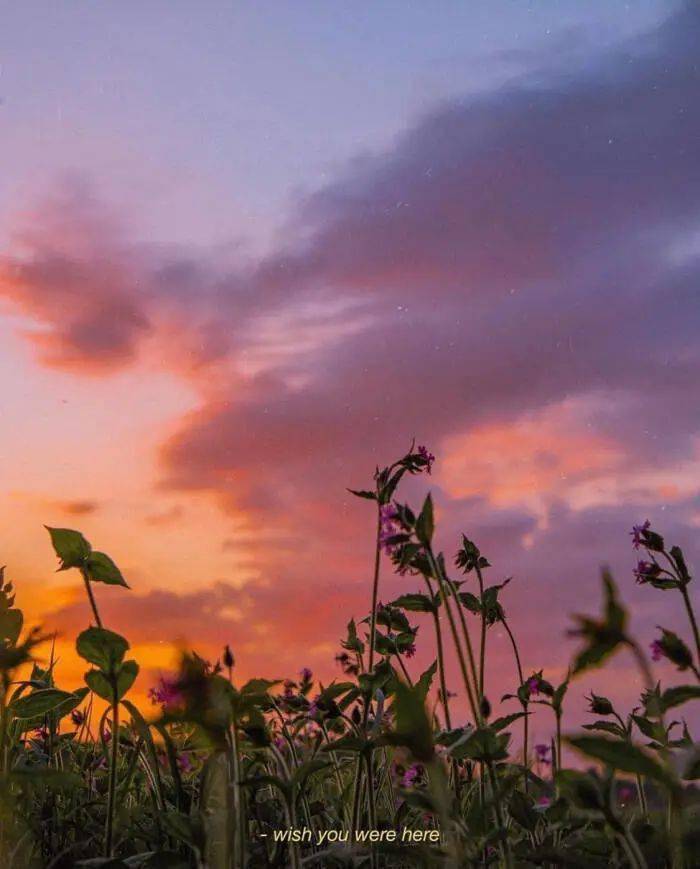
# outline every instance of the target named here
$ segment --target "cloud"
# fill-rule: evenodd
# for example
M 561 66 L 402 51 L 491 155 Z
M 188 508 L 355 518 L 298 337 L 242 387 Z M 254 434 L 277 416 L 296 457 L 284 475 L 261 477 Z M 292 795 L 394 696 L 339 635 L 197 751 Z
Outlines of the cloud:
M 205 621 L 219 643 L 238 639 L 273 656 L 326 625 L 325 639 L 346 611 L 363 612 L 372 519 L 343 487 L 366 485 L 374 466 L 401 454 L 414 435 L 440 454 L 434 481 L 445 541 L 464 528 L 498 552 L 503 569 L 535 578 L 511 595 L 534 649 L 544 654 L 554 634 L 543 637 L 536 613 L 579 607 L 582 586 L 578 579 L 619 548 L 630 521 L 652 512 L 658 521 L 671 521 L 679 539 L 698 515 L 700 398 L 697 290 L 700 278 L 699 72 L 700 10 L 687 4 L 645 37 L 552 72 L 542 72 L 471 99 L 440 104 L 401 134 L 387 151 L 356 160 L 330 184 L 303 199 L 290 216 L 286 241 L 268 256 L 233 270 L 206 256 L 137 244 L 82 186 L 42 209 L 21 250 L 5 257 L 0 266 L 1 291 L 45 330 L 33 338 L 46 364 L 102 374 L 147 357 L 189 377 L 199 391 L 200 402 L 161 446 L 162 487 L 180 492 L 208 491 L 227 509 L 249 517 L 247 551 L 258 559 L 268 583 L 224 617 L 228 593 L 217 587 L 201 597 L 138 599 L 169 638 Z M 244 613 L 251 624 L 268 625 L 268 635 L 241 634 Z M 594 581 L 585 587 L 589 602 L 598 596 Z M 424 480 L 408 485 L 407 495 L 416 496 Z M 387 595 L 400 585 L 396 578 L 386 580 Z

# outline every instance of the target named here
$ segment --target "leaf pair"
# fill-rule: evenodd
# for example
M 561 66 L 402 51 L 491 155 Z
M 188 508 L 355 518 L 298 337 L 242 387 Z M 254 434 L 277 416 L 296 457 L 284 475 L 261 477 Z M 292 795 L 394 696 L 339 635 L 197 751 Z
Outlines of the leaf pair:
M 75 568 L 79 569 L 90 580 L 94 582 L 100 582 L 111 585 L 118 585 L 128 588 L 127 584 L 118 568 L 109 556 L 102 552 L 92 550 L 91 545 L 81 533 L 75 530 L 45 526 L 49 532 L 54 549 L 60 561 L 59 571 Z
M 111 703 L 120 701 L 132 686 L 139 672 L 138 664 L 133 660 L 124 660 L 124 656 L 130 647 L 126 639 L 112 631 L 102 628 L 90 627 L 81 633 L 77 640 L 76 647 L 78 654 L 96 667 L 85 674 L 85 682 L 95 694 Z

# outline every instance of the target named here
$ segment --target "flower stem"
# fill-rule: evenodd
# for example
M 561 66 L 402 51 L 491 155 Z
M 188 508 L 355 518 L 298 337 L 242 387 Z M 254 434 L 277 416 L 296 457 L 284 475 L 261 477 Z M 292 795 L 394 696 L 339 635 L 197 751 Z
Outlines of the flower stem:
M 523 763 L 524 785 L 525 792 L 528 792 L 529 779 L 528 776 L 528 746 L 529 726 L 528 703 L 521 700 L 521 704 L 525 713 L 523 720 Z M 513 649 L 520 686 L 524 683 L 524 674 L 522 668 L 519 652 L 515 638 L 504 616 L 501 616 L 500 620 L 508 635 Z
M 694 612 L 690 598 L 687 591 L 687 587 L 685 583 L 680 585 L 680 591 L 682 595 L 695 640 L 698 667 L 700 667 L 700 634 L 697 621 Z M 694 667 L 695 672 L 697 672 Z
M 97 626 L 100 630 L 103 626 L 97 607 L 95 598 L 92 589 L 89 577 L 85 569 L 81 569 L 81 574 L 83 578 L 89 600 Z

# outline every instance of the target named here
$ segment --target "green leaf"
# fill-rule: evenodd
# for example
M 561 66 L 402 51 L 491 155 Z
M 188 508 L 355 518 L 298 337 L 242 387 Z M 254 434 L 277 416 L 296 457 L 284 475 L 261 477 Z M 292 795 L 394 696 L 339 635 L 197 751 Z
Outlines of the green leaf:
M 669 788 L 676 788 L 676 781 L 670 772 L 665 768 L 650 754 L 631 743 L 595 736 L 568 737 L 569 744 L 578 751 L 603 763 L 615 769 L 626 772 L 635 773 L 651 778 Z
M 110 557 L 104 553 L 100 552 L 92 552 L 87 558 L 85 562 L 85 568 L 91 581 L 96 582 L 100 582 L 111 585 L 119 585 L 126 588 L 129 588 L 120 571 Z
M 666 689 L 663 693 L 661 699 L 661 704 L 664 711 L 683 704 L 690 700 L 696 699 L 700 699 L 700 685 L 683 685 Z
M 425 702 L 433 680 L 437 670 L 437 661 L 434 661 L 427 670 L 423 673 L 415 684 L 415 689 L 423 700 Z
M 556 772 L 556 784 L 562 794 L 570 799 L 573 804 L 580 808 L 590 811 L 602 811 L 605 806 L 605 799 L 600 787 L 598 780 L 588 773 L 570 769 L 563 769 Z
M 114 701 L 113 690 L 114 681 L 116 678 L 116 699 L 121 700 L 132 686 L 139 672 L 139 666 L 135 660 L 127 660 L 121 664 L 115 674 L 109 675 L 99 670 L 92 670 L 85 674 L 85 681 L 92 691 L 103 699 L 111 703 Z
M 415 529 L 417 538 L 422 545 L 430 546 L 434 531 L 434 516 L 432 496 L 428 494 L 424 502 L 421 512 L 416 521 L 416 525 Z
M 118 634 L 107 629 L 94 627 L 90 627 L 81 633 L 77 638 L 76 647 L 78 653 L 82 658 L 98 667 L 105 673 L 112 673 L 123 659 L 126 652 L 129 648 L 129 644 L 127 640 Z
M 377 496 L 376 493 L 368 490 L 356 490 L 347 488 L 349 489 L 346 490 L 357 497 L 370 500 L 377 500 Z
M 479 614 L 481 611 L 481 603 L 477 597 L 471 592 L 460 592 L 458 595 L 459 599 L 466 609 L 475 614 Z
M 597 731 L 609 733 L 622 739 L 626 738 L 626 734 L 618 723 L 601 720 L 592 723 L 583 725 L 583 729 L 590 731 Z
M 4 642 L 12 646 L 16 645 L 22 629 L 23 623 L 23 614 L 21 610 L 17 609 L 8 609 L 0 613 L 0 642 Z
M 80 698 L 76 698 L 72 693 L 54 688 L 48 688 L 35 691 L 28 695 L 16 699 L 9 706 L 11 712 L 17 719 L 29 719 L 44 715 L 53 711 L 66 702 L 76 699 L 80 702 Z
M 450 754 L 457 759 L 465 758 L 487 762 L 493 762 L 507 759 L 508 755 L 507 747 L 511 736 L 507 733 L 498 734 L 490 727 L 474 728 L 464 740 L 459 740 L 450 748 Z
M 399 681 L 396 686 L 396 694 L 392 707 L 395 723 L 394 731 L 386 737 L 389 744 L 402 746 L 408 749 L 415 759 L 421 762 L 432 762 L 434 754 L 432 727 L 425 709 L 424 701 L 419 691 L 406 685 Z
M 91 547 L 89 543 L 80 532 L 68 529 L 45 526 L 50 535 L 54 549 L 61 563 L 58 570 L 64 570 L 75 567 L 81 567 L 91 551 Z
M 587 642 L 575 657 L 572 673 L 577 674 L 589 668 L 598 666 L 623 644 L 626 640 L 625 630 L 627 621 L 627 614 L 617 600 L 617 589 L 610 573 L 606 569 L 602 575 L 604 598 L 604 610 L 602 619 L 595 619 L 585 616 L 574 616 L 579 626 L 574 630 L 570 631 L 570 635 L 583 637 Z
M 429 596 L 419 593 L 409 593 L 401 596 L 392 602 L 390 606 L 404 609 L 409 611 L 422 612 L 429 612 L 433 613 L 437 611 L 437 603 L 432 600 Z

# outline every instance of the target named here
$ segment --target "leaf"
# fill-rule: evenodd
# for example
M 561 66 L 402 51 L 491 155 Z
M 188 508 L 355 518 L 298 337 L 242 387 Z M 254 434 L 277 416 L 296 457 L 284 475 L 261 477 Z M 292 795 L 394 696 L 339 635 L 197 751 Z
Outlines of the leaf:
M 349 488 L 346 490 L 357 497 L 370 500 L 377 500 L 376 493 L 368 490 L 355 490 Z
M 124 655 L 129 648 L 129 644 L 127 640 L 118 634 L 105 628 L 90 627 L 81 633 L 77 638 L 76 647 L 78 653 L 82 658 L 98 667 L 105 673 L 112 673 L 123 659 Z
M 670 688 L 664 691 L 661 698 L 661 704 L 664 711 L 683 704 L 690 700 L 696 699 L 700 699 L 700 685 L 683 685 Z
M 99 670 L 92 670 L 85 674 L 85 681 L 92 691 L 103 699 L 111 703 L 114 699 L 113 685 L 116 678 L 116 699 L 121 700 L 134 683 L 139 671 L 139 667 L 135 660 L 127 660 L 122 663 L 114 674 L 108 675 Z
M 481 603 L 477 597 L 470 592 L 459 592 L 458 597 L 467 610 L 475 614 L 479 614 L 481 611 Z
M 497 733 L 508 727 L 517 720 L 530 713 L 520 712 L 501 717 L 500 717 L 490 722 L 489 726 L 493 731 Z
M 305 783 L 310 776 L 321 770 L 326 769 L 331 765 L 328 761 L 318 759 L 314 759 L 301 763 L 292 775 L 290 782 L 292 786 L 302 788 Z
M 64 570 L 75 567 L 81 567 L 91 551 L 91 547 L 89 543 L 80 532 L 68 529 L 45 526 L 50 535 L 53 547 L 61 563 L 58 570 Z
M 91 581 L 96 582 L 100 582 L 111 585 L 119 585 L 126 588 L 129 588 L 120 571 L 110 557 L 104 553 L 100 552 L 92 552 L 87 558 L 85 562 L 85 567 Z
M 576 806 L 590 811 L 603 810 L 605 806 L 605 799 L 600 787 L 598 780 L 588 773 L 570 769 L 563 769 L 556 772 L 555 780 L 560 792 L 571 800 Z
M 626 641 L 625 630 L 627 619 L 626 611 L 621 607 L 617 599 L 617 589 L 610 573 L 606 569 L 602 575 L 604 598 L 604 610 L 602 619 L 598 620 L 585 616 L 574 616 L 580 627 L 569 632 L 572 636 L 581 636 L 587 641 L 574 660 L 572 674 L 578 674 L 589 668 L 598 666 Z
M 425 499 L 421 512 L 417 519 L 415 528 L 416 536 L 419 542 L 426 546 L 430 546 L 434 530 L 434 516 L 432 496 L 428 494 Z
M 518 824 L 530 832 L 534 831 L 539 821 L 539 814 L 535 811 L 533 802 L 531 797 L 516 789 L 512 794 L 508 804 L 509 813 Z
M 419 593 L 409 593 L 401 596 L 392 602 L 390 606 L 416 612 L 436 612 L 438 607 L 437 602 L 433 601 L 429 596 Z
M 392 745 L 402 746 L 408 749 L 415 759 L 421 762 L 432 762 L 434 754 L 432 727 L 425 709 L 424 701 L 419 691 L 406 685 L 398 681 L 396 688 L 396 695 L 392 706 L 395 722 L 395 729 L 385 738 Z
M 578 751 L 603 763 L 615 769 L 649 777 L 671 789 L 676 788 L 676 781 L 669 771 L 662 766 L 655 758 L 640 748 L 630 743 L 596 736 L 578 736 L 567 738 L 568 743 Z
M 67 701 L 75 700 L 79 703 L 81 698 L 76 698 L 75 694 L 54 688 L 47 688 L 34 691 L 30 694 L 14 700 L 9 707 L 16 719 L 29 719 L 44 715 L 56 709 Z
M 583 729 L 590 731 L 597 731 L 606 732 L 616 736 L 622 739 L 626 738 L 626 734 L 618 723 L 600 720 L 590 724 L 583 725 Z
M 423 702 L 425 702 L 434 677 L 437 671 L 437 661 L 434 661 L 427 670 L 423 673 L 415 684 L 415 689 L 422 698 Z
M 507 733 L 496 734 L 491 727 L 479 727 L 470 732 L 466 739 L 459 740 L 450 748 L 450 754 L 457 759 L 466 758 L 487 762 L 505 760 L 508 756 L 507 747 L 511 736 Z
M 10 609 L 0 612 L 0 642 L 5 642 L 13 647 L 17 642 L 23 626 L 23 614 L 21 610 L 17 609 Z

